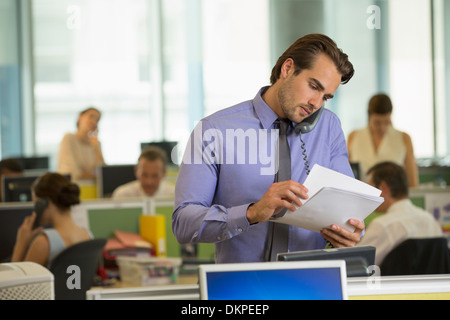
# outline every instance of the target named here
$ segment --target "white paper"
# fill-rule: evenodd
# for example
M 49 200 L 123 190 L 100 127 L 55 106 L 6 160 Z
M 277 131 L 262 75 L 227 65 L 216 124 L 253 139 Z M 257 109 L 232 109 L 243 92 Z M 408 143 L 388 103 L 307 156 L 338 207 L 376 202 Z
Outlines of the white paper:
M 354 227 L 349 224 L 348 219 L 353 218 L 362 221 L 380 205 L 385 200 L 380 195 L 382 191 L 363 182 L 332 170 L 320 166 L 315 164 L 304 184 L 308 189 L 309 198 L 305 200 L 301 198 L 303 205 L 294 212 L 288 210 L 284 216 L 280 218 L 272 219 L 271 221 L 289 224 L 309 230 L 317 232 L 334 224 L 341 226 L 352 232 L 354 231 Z
M 308 193 L 309 197 L 313 196 L 317 192 L 323 187 L 333 187 L 339 189 L 375 196 L 379 196 L 381 194 L 381 190 L 371 186 L 368 184 L 361 181 L 340 173 L 331 169 L 326 168 L 319 165 L 315 164 L 310 172 L 310 173 L 305 181 L 304 186 L 308 188 L 309 192 Z M 307 200 L 301 199 L 303 203 Z

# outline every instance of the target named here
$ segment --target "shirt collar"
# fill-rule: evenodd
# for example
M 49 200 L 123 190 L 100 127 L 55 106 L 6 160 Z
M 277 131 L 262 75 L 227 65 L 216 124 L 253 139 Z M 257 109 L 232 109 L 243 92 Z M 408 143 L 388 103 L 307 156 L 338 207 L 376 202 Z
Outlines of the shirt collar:
M 263 101 L 262 94 L 270 87 L 268 86 L 261 88 L 253 100 L 253 103 L 254 109 L 264 129 L 268 129 L 273 128 L 273 124 L 274 122 L 278 117 L 276 113 L 268 106 L 264 100 Z

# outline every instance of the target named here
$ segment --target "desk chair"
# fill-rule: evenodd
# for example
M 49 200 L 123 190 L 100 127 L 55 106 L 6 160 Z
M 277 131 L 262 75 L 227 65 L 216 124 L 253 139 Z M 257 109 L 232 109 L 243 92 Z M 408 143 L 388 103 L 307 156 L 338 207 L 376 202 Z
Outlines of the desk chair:
M 383 261 L 380 267 L 381 275 L 383 276 L 394 275 L 409 275 L 432 274 L 446 274 L 450 273 L 450 253 L 446 239 L 442 237 L 437 238 L 417 239 L 410 239 L 406 240 L 400 244 L 389 253 Z
M 54 274 L 55 290 L 55 300 L 86 300 L 86 291 L 90 289 L 93 283 L 101 257 L 102 252 L 107 240 L 105 239 L 92 239 L 75 244 L 67 248 L 55 257 L 49 269 Z M 82 286 L 79 288 L 70 288 L 78 282 Z M 70 266 L 78 266 L 80 269 L 74 271 Z M 77 279 L 78 275 L 81 278 Z

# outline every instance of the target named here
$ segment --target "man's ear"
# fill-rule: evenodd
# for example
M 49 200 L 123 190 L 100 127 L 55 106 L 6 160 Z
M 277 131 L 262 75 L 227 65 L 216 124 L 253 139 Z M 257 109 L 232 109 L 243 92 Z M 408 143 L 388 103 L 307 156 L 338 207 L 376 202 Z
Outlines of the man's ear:
M 281 70 L 280 77 L 285 79 L 291 74 L 289 73 L 293 73 L 295 69 L 295 63 L 293 59 L 288 57 L 282 65 Z
M 390 189 L 388 185 L 385 181 L 381 181 L 378 187 L 382 192 L 383 193 L 387 193 L 387 191 L 390 195 Z

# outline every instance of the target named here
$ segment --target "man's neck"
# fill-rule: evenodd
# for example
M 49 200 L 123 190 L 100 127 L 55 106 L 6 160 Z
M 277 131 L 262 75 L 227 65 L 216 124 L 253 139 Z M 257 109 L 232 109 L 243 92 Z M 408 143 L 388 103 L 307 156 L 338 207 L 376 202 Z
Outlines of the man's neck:
M 284 113 L 281 109 L 278 98 L 278 87 L 276 83 L 275 84 L 269 87 L 261 96 L 264 101 L 280 118 L 284 118 L 285 117 Z

